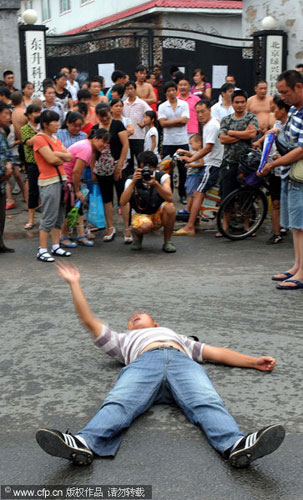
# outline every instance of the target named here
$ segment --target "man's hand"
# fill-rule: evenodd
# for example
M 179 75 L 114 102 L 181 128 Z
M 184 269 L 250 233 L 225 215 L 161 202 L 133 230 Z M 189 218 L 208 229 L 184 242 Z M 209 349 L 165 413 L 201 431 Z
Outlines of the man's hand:
M 138 168 L 137 168 L 134 173 L 133 177 L 133 181 L 135 185 L 141 178 L 142 181 L 142 170 Z
M 265 164 L 261 171 L 257 171 L 257 176 L 262 177 L 268 175 L 273 167 L 272 166 L 272 161 L 270 164 L 270 162 Z
M 271 371 L 275 368 L 276 362 L 275 358 L 274 358 L 270 356 L 263 356 L 256 359 L 255 368 L 261 371 Z
M 80 190 L 75 193 L 75 194 L 77 198 L 77 200 L 80 200 L 82 204 L 85 200 L 85 197 L 82 192 L 81 190 Z
M 151 179 L 152 180 L 146 181 L 148 180 L 144 180 L 144 183 L 150 186 L 154 186 L 159 185 L 159 184 L 153 176 Z
M 68 265 L 63 263 L 56 263 L 57 272 L 59 276 L 60 276 L 64 279 L 70 284 L 76 283 L 80 283 L 80 279 L 81 277 L 79 272 L 76 266 L 72 265 Z

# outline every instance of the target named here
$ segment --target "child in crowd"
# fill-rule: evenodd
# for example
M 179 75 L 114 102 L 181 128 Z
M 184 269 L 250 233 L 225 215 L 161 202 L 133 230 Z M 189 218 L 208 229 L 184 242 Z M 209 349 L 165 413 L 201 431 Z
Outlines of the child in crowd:
M 187 197 L 187 203 L 186 208 L 177 211 L 178 215 L 189 214 L 191 209 L 193 198 L 193 194 L 196 189 L 199 185 L 201 181 L 201 169 L 204 164 L 203 158 L 195 162 L 191 163 L 185 163 L 185 167 L 187 168 L 187 175 L 186 179 L 185 186 Z M 200 134 L 196 133 L 191 136 L 189 140 L 190 147 L 191 151 L 187 151 L 182 149 L 178 149 L 176 153 L 179 154 L 190 157 L 194 155 L 198 151 L 202 150 L 202 138 Z
M 157 157 L 160 162 L 160 156 L 158 151 L 159 135 L 156 125 L 157 120 L 157 116 L 155 111 L 151 110 L 144 113 L 144 125 L 148 128 L 145 136 L 144 145 L 144 151 L 152 151 Z

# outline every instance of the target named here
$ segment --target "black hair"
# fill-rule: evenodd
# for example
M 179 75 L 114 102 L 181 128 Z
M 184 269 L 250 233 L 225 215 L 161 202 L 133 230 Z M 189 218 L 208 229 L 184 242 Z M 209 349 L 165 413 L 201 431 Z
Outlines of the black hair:
M 157 120 L 157 115 L 155 111 L 151 110 L 146 110 L 144 114 L 154 120 L 155 125 Z
M 103 139 L 103 141 L 108 142 L 110 141 L 111 135 L 109 131 L 107 129 L 103 128 L 99 128 L 97 129 L 92 129 L 89 135 L 88 139 L 92 139 L 94 138 L 99 139 Z
M 79 113 L 84 114 L 86 116 L 88 113 L 88 105 L 84 102 L 79 101 L 73 106 L 78 107 Z
M 45 87 L 50 86 L 54 87 L 54 81 L 50 78 L 45 78 L 42 82 L 43 92 L 45 88 Z
M 63 77 L 67 78 L 66 74 L 62 72 L 59 72 L 58 74 L 54 76 L 54 80 L 57 80 Z
M 53 121 L 59 121 L 60 117 L 58 113 L 52 110 L 46 110 L 41 113 L 40 124 L 40 126 L 43 131 L 44 127 L 44 123 L 45 124 L 47 125 Z
M 27 108 L 25 114 L 27 116 L 31 114 L 36 112 L 40 112 L 41 110 L 41 109 L 38 105 L 34 104 L 30 104 Z
M 110 104 L 110 108 L 119 102 L 122 103 L 123 106 L 123 102 L 122 99 L 118 98 L 113 98 L 115 99 L 112 99 Z
M 145 165 L 149 165 L 154 168 L 156 168 L 158 165 L 158 159 L 156 155 L 151 151 L 144 151 L 140 153 L 139 153 L 137 158 L 139 165 L 142 163 Z
M 169 72 L 171 76 L 172 74 L 178 72 L 176 71 L 180 71 L 179 70 L 178 66 L 175 65 L 171 66 Z
M 77 97 L 79 102 L 82 99 L 90 99 L 91 95 L 90 97 L 90 92 L 86 89 L 80 89 L 77 93 Z
M 98 103 L 95 108 L 95 113 L 100 116 L 103 116 L 109 112 L 110 112 L 110 108 L 109 105 L 103 102 L 99 103 Z
M 21 88 L 22 88 L 23 91 L 25 87 L 30 84 L 31 86 L 32 84 L 34 88 L 34 84 L 32 82 L 28 81 L 27 81 L 23 83 Z
M 132 85 L 134 88 L 135 90 L 137 87 L 137 86 L 135 82 L 130 80 L 127 82 L 126 81 L 125 88 L 126 89 L 130 86 Z
M 124 93 L 124 86 L 120 84 L 116 84 L 111 88 L 112 92 L 114 92 L 114 91 L 118 93 L 120 97 L 123 97 Z
M 284 109 L 288 112 L 290 108 L 290 105 L 286 104 L 281 98 L 280 95 L 275 94 L 273 97 L 273 103 L 280 109 Z
M 172 80 L 167 82 L 164 85 L 164 94 L 166 94 L 167 90 L 172 87 L 176 89 L 177 91 L 177 84 L 173 81 Z
M 241 89 L 237 90 L 235 90 L 232 95 L 231 97 L 232 103 L 236 97 L 244 97 L 246 100 L 247 102 L 248 96 L 248 95 L 246 91 Z
M 196 108 L 199 105 L 203 105 L 203 103 L 206 107 L 206 108 L 210 109 L 211 107 L 211 102 L 209 100 L 205 99 L 202 99 L 196 103 L 195 106 Z
M 265 83 L 267 86 L 267 81 L 263 79 L 258 80 L 255 84 L 255 88 L 256 87 L 261 83 Z
M 285 80 L 287 86 L 293 90 L 295 89 L 295 85 L 298 83 L 303 83 L 303 78 L 302 74 L 295 70 L 289 70 L 282 72 L 278 77 L 277 81 L 279 82 L 283 80 Z
M 225 92 L 226 94 L 227 90 L 234 89 L 235 86 L 231 83 L 225 83 L 221 86 L 220 91 L 221 93 Z
M 89 83 L 89 88 L 93 82 L 97 82 L 100 83 L 101 87 L 102 87 L 104 81 L 104 77 L 102 76 L 97 75 L 95 76 L 91 79 Z
M 178 83 L 180 83 L 180 81 L 184 80 L 188 82 L 190 85 L 190 81 L 188 77 L 184 74 L 180 72 L 180 78 L 178 79 Z M 177 81 L 177 78 L 176 79 Z
M 49 84 L 48 84 L 44 86 L 43 87 L 43 93 L 45 94 L 47 90 L 48 89 L 50 88 L 54 90 L 55 92 L 55 89 L 53 85 Z
M 135 74 L 136 72 L 147 71 L 147 67 L 144 65 L 140 64 L 138 65 L 137 65 L 135 69 Z
M 74 123 L 81 118 L 82 124 L 84 120 L 82 114 L 81 114 L 78 112 L 73 111 L 69 111 L 66 116 L 63 124 L 61 128 L 64 129 L 68 128 L 67 127 L 67 123 L 68 124 Z
M 175 73 L 174 80 L 176 83 L 177 85 L 183 78 L 184 80 L 185 76 L 183 72 L 179 71 Z
M 296 65 L 296 68 L 303 68 L 303 64 L 301 63 L 300 63 Z
M 120 70 L 116 70 L 112 73 L 111 78 L 114 83 L 120 78 L 124 78 L 126 76 L 125 72 L 124 72 Z
M 23 99 L 23 94 L 19 91 L 14 91 L 13 93 L 12 91 L 10 98 L 11 100 L 13 105 L 16 106 L 21 104 Z
M 199 74 L 200 72 L 201 76 L 205 77 L 204 73 L 202 69 L 203 68 L 196 68 L 193 72 L 192 76 L 194 77 L 198 72 Z
M 10 99 L 11 93 L 8 87 L 6 86 L 1 86 L 0 89 L 0 96 L 4 96 L 8 99 Z
M 0 113 L 6 109 L 10 110 L 10 106 L 5 103 L 1 101 L 0 102 Z
M 225 80 L 227 77 L 231 77 L 236 81 L 235 75 L 233 74 L 228 74 L 225 76 Z
M 5 79 L 5 77 L 10 75 L 12 74 L 14 75 L 13 71 L 9 70 L 7 70 L 3 72 L 3 79 Z

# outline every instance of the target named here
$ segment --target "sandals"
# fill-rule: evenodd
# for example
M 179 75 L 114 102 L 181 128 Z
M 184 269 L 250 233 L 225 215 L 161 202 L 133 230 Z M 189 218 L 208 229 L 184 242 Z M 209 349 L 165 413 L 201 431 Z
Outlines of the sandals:
M 110 231 L 112 232 L 108 235 L 104 236 L 103 240 L 104 242 L 108 242 L 113 241 L 116 234 L 116 230 L 115 227 L 110 227 L 109 226 L 108 231 Z
M 124 234 L 124 243 L 127 244 L 131 244 L 133 242 L 133 238 L 131 232 L 131 227 L 129 227 L 125 229 Z M 130 236 L 126 236 L 126 233 L 127 231 L 130 232 Z
M 82 236 L 78 236 L 76 239 L 76 242 L 77 240 L 79 246 L 92 247 L 94 246 L 94 242 L 89 240 L 86 235 Z
M 72 241 L 70 237 L 64 237 L 59 239 L 61 247 L 66 248 L 76 248 L 77 246 L 77 244 L 76 243 Z M 63 243 L 63 241 L 67 241 L 68 242 L 67 244 Z
M 56 250 L 52 249 L 51 252 L 52 255 L 54 255 L 62 257 L 70 257 L 72 255 L 71 252 L 68 251 L 61 247 L 58 247 Z
M 40 253 L 39 250 L 37 254 L 37 259 L 44 262 L 54 262 L 55 260 L 49 253 L 48 251 Z
M 34 223 L 26 223 L 24 227 L 24 230 L 31 230 L 37 225 Z

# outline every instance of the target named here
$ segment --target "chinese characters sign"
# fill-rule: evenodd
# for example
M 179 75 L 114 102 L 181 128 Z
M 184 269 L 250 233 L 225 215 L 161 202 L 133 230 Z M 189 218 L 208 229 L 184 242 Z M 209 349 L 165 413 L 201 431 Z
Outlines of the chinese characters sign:
M 46 77 L 46 67 L 45 48 L 44 31 L 26 31 L 25 35 L 26 47 L 27 73 L 27 79 L 34 84 L 35 91 L 34 93 L 36 97 L 40 97 L 42 94 L 42 82 Z
M 276 92 L 276 86 L 277 78 L 282 71 L 282 62 L 283 40 L 283 36 L 269 35 L 267 38 L 266 57 L 266 80 L 268 84 L 268 93 L 273 96 Z

